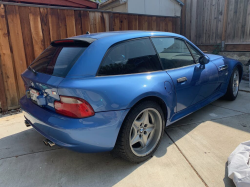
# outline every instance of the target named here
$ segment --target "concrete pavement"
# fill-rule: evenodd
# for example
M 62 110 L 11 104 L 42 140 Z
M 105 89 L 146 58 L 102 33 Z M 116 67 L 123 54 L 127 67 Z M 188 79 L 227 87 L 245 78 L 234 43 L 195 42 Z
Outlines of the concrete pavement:
M 227 177 L 227 158 L 240 142 L 250 140 L 250 93 L 244 92 L 240 92 L 236 101 L 231 102 L 219 100 L 193 114 L 170 126 L 165 130 L 165 134 L 163 140 L 154 157 L 148 161 L 140 164 L 131 164 L 119 158 L 113 158 L 110 153 L 86 154 L 76 153 L 56 146 L 52 148 L 47 147 L 42 143 L 43 137 L 32 128 L 25 127 L 22 113 L 0 118 L 0 187 L 25 186 L 97 186 L 165 186 L 172 187 L 179 186 L 196 187 L 213 186 L 217 187 L 224 186 L 234 186 L 233 182 Z

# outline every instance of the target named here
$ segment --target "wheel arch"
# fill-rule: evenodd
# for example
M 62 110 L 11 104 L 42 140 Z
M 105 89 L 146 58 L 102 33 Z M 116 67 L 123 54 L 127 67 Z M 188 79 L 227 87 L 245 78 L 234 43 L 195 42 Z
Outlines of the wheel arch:
M 237 63 L 235 67 L 238 68 L 240 76 L 240 82 L 241 82 L 243 75 L 243 68 L 241 64 Z
M 151 94 L 153 95 L 148 95 L 143 97 L 139 97 L 139 100 L 138 98 L 131 102 L 131 106 L 123 119 L 123 121 L 121 123 L 120 128 L 117 135 L 116 142 L 117 140 L 117 139 L 120 133 L 125 120 L 126 120 L 127 117 L 130 113 L 133 108 L 139 104 L 145 101 L 153 101 L 157 102 L 160 106 L 162 110 L 165 115 L 164 116 L 164 120 L 166 124 L 167 121 L 169 116 L 167 115 L 170 114 L 169 110 L 166 103 L 163 98 L 162 98 L 159 96 L 155 95 Z
M 166 122 L 168 118 L 170 113 L 167 103 L 162 95 L 156 92 L 152 92 L 154 93 L 146 93 L 140 96 L 139 96 L 136 98 L 129 104 L 129 108 L 130 108 L 128 113 L 127 114 L 124 119 L 124 121 L 126 117 L 133 108 L 140 103 L 146 101 L 150 100 L 153 101 L 157 102 L 160 106 L 164 114 L 164 118 Z

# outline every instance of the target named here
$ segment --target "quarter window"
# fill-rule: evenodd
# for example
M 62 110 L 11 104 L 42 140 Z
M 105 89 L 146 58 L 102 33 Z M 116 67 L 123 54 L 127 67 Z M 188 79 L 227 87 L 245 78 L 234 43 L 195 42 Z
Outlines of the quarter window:
M 195 59 L 196 63 L 199 63 L 199 58 L 203 56 L 200 52 L 188 43 L 187 44 L 190 50 L 193 55 L 194 59 Z
M 155 46 L 160 58 L 164 69 L 170 69 L 182 67 L 195 64 L 194 63 L 194 60 L 187 46 L 184 41 L 179 39 L 173 38 L 152 38 L 152 40 Z
M 148 38 L 146 39 L 140 39 L 123 42 L 118 44 L 114 46 L 109 50 L 102 63 L 100 67 L 98 75 L 104 76 L 107 75 L 113 75 L 130 74 L 148 72 L 162 70 L 160 62 L 150 40 Z

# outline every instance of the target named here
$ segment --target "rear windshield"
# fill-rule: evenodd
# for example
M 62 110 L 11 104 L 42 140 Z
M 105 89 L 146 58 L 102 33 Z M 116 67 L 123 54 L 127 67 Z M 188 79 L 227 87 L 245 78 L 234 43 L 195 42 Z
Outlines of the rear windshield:
M 68 73 L 72 67 L 87 47 L 78 47 L 66 46 L 68 47 L 60 46 L 49 46 L 30 66 L 37 72 L 55 76 L 60 77 L 65 77 Z

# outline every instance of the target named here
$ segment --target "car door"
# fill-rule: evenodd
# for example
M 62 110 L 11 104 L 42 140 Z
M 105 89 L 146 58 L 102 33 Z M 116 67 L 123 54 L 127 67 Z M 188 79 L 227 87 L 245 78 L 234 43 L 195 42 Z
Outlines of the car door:
M 156 37 L 151 39 L 152 40 L 158 53 L 162 63 L 164 70 L 169 74 L 172 79 L 175 89 L 177 101 L 177 112 L 196 104 L 212 95 L 217 89 L 219 85 L 218 80 L 218 71 L 216 67 L 213 63 L 209 63 L 204 65 L 197 63 L 199 58 L 203 55 L 190 44 L 187 44 L 185 40 L 177 38 L 165 37 Z

